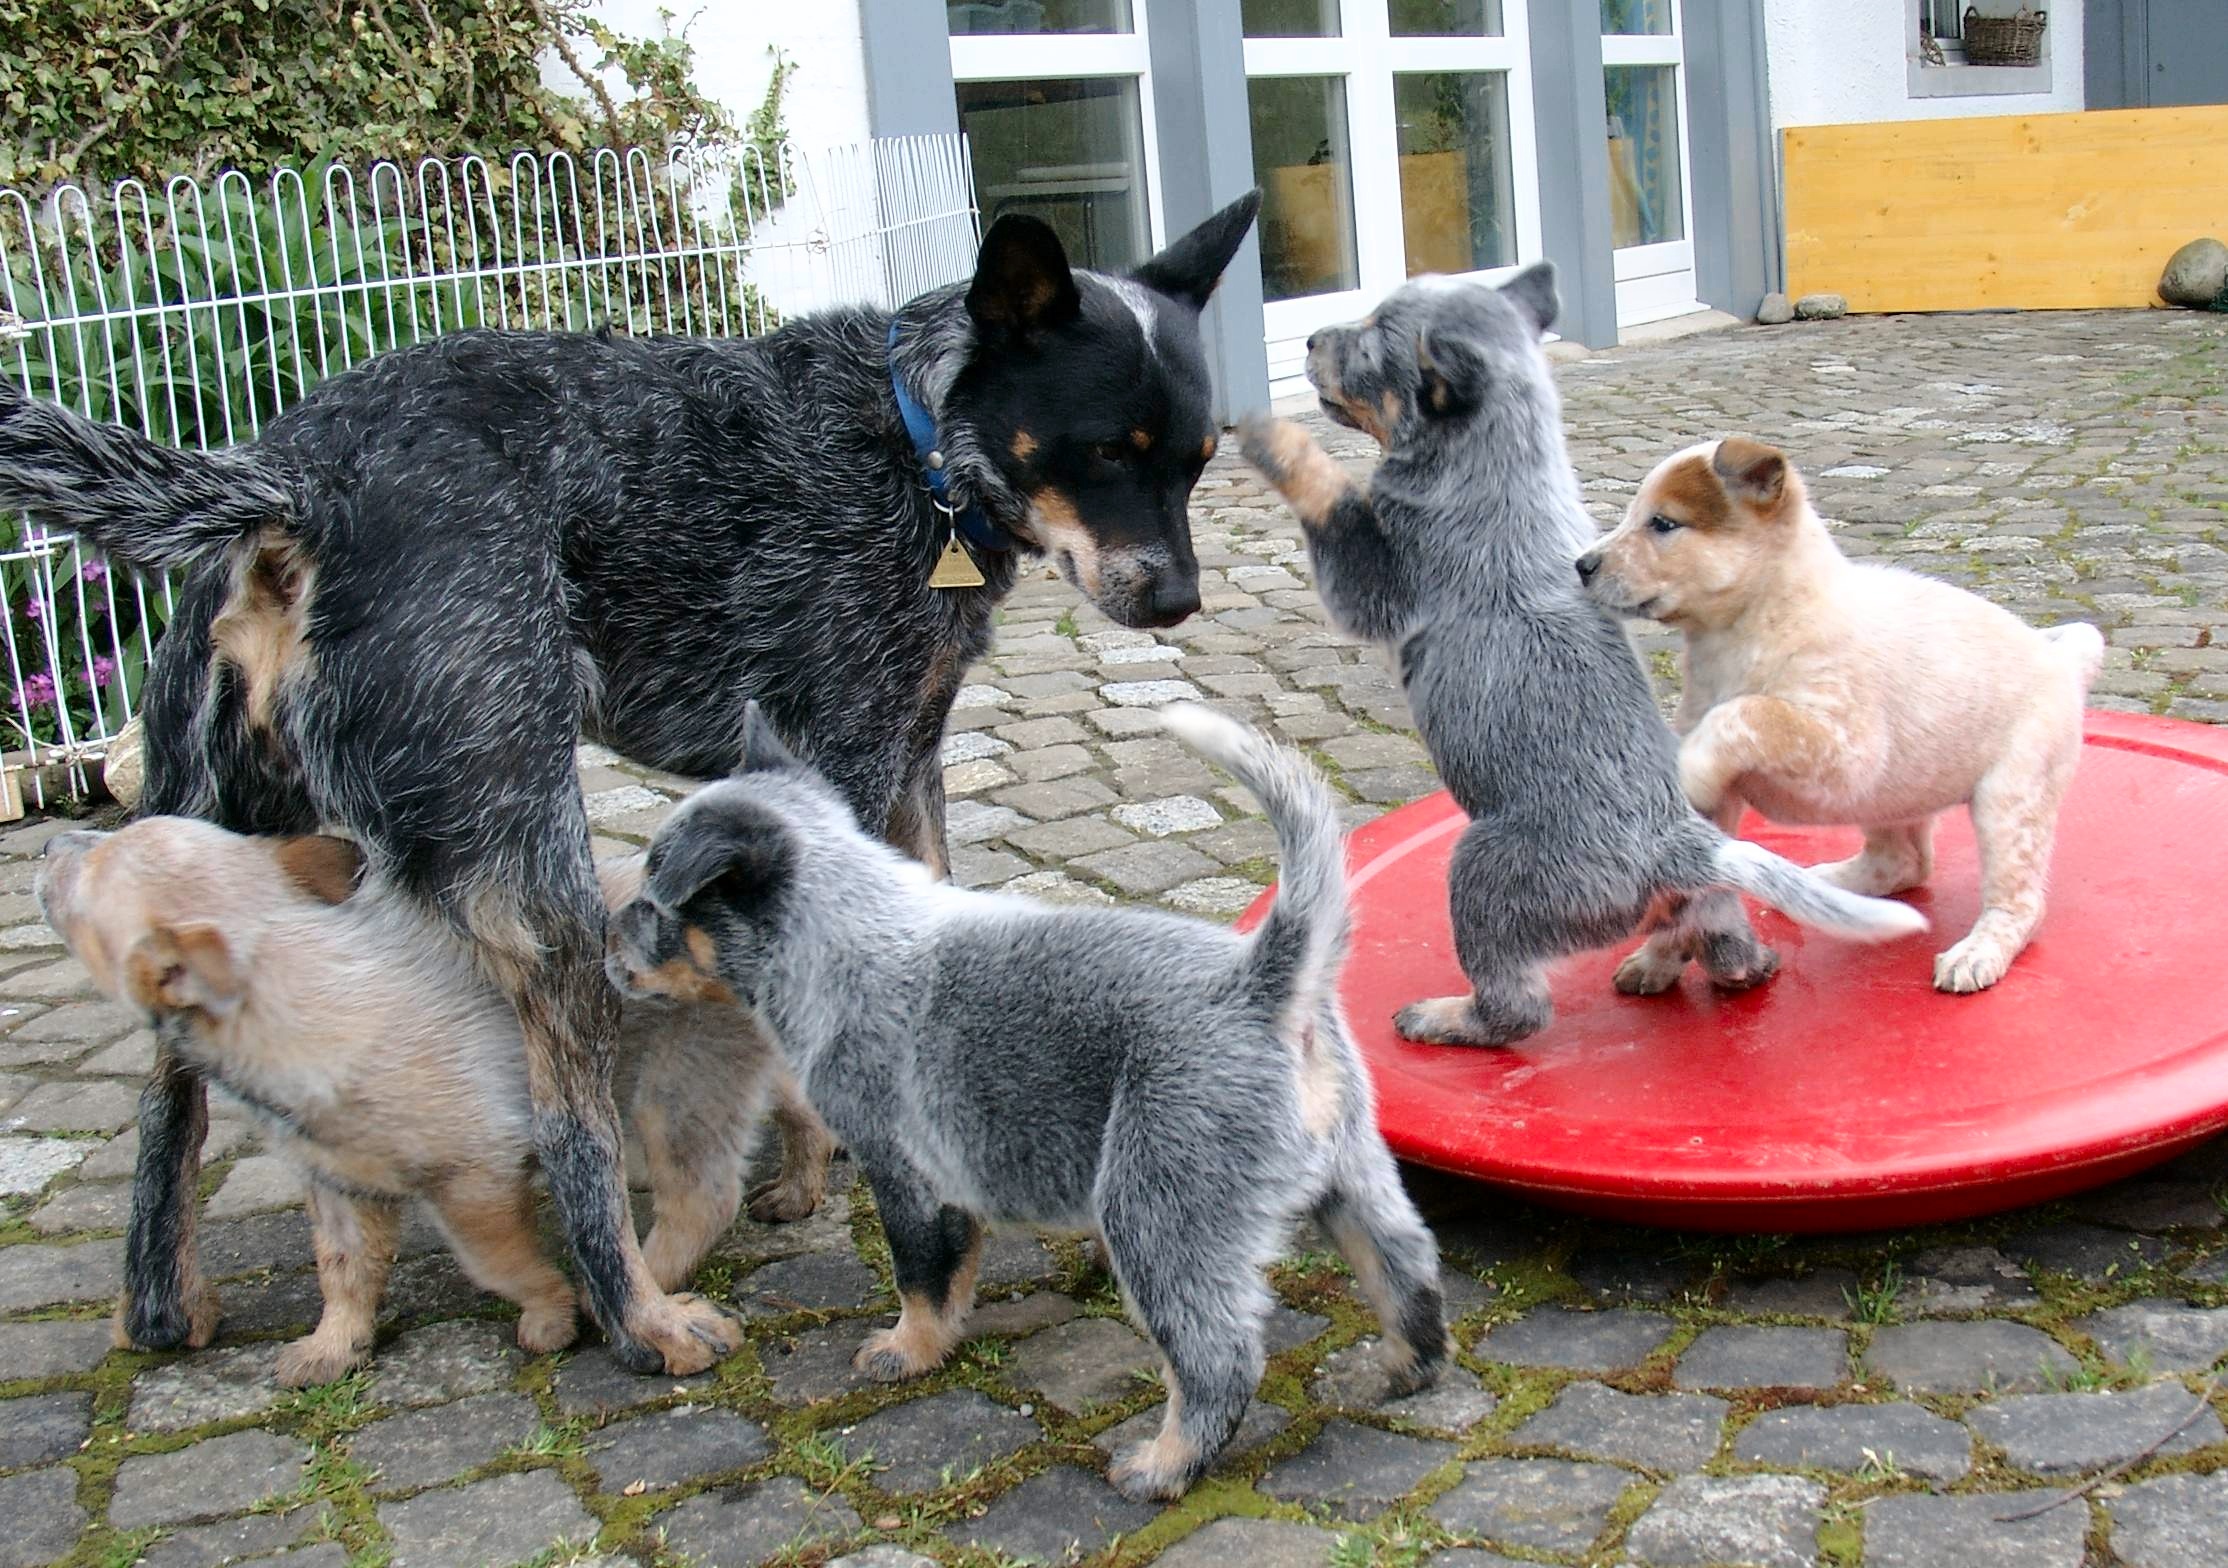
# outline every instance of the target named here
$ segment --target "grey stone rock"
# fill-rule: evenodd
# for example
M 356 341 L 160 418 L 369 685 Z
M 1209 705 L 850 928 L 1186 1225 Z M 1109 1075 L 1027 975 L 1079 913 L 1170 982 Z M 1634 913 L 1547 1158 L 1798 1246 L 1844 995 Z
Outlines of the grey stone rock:
M 849 1461 L 870 1458 L 876 1486 L 893 1493 L 928 1491 L 943 1486 L 947 1475 L 955 1481 L 1038 1440 L 1043 1435 L 1035 1422 L 973 1390 L 953 1390 L 887 1408 L 841 1432 L 834 1438 Z
M 1829 293 L 1814 293 L 1803 296 L 1794 302 L 1794 313 L 1799 320 L 1828 320 L 1841 318 L 1847 314 L 1848 308 L 1845 296 Z
M 2228 246 L 2217 238 L 2201 237 L 2187 242 L 2176 250 L 2163 270 L 2157 289 L 2158 297 L 2170 305 L 2200 309 L 2210 308 L 2228 289 Z
M 1569 1265 L 1569 1273 L 1597 1299 L 1607 1302 L 1667 1303 L 1679 1298 L 1692 1275 L 1691 1266 L 1658 1252 L 1599 1251 L 1583 1253 Z
M 1769 325 L 1785 324 L 1794 320 L 1794 307 L 1786 294 L 1778 292 L 1773 292 L 1765 295 L 1758 307 L 1755 318 L 1758 324 Z
M 1007 1372 L 1008 1381 L 1033 1389 L 1053 1404 L 1076 1413 L 1135 1392 L 1140 1385 L 1139 1375 L 1159 1367 L 1159 1355 L 1149 1343 L 1122 1322 L 1104 1318 L 1080 1318 L 1035 1334 L 1015 1347 Z
M 1465 1369 L 1450 1362 L 1432 1387 L 1394 1399 L 1380 1359 L 1380 1341 L 1372 1335 L 1327 1356 L 1309 1391 L 1314 1401 L 1337 1409 L 1370 1411 L 1436 1430 L 1464 1433 L 1494 1412 L 1499 1401 Z
M 66 1468 L 51 1468 L 0 1478 L 0 1516 L 9 1522 L 0 1533 L 0 1568 L 39 1568 L 67 1554 L 86 1524 L 86 1515 L 78 1503 L 76 1473 Z
M 991 1290 L 1043 1282 L 1057 1273 L 1057 1261 L 1041 1238 L 1024 1230 L 1001 1230 L 990 1235 L 984 1245 L 976 1276 L 978 1290 Z
M 1860 1283 L 1855 1272 L 1841 1268 L 1820 1268 L 1803 1275 L 1729 1281 L 1719 1304 L 1729 1311 L 1759 1315 L 1784 1315 L 1842 1320 L 1850 1316 L 1850 1302 Z
M 2071 1355 L 2038 1330 L 2023 1324 L 1994 1321 L 1889 1324 L 1876 1330 L 1864 1360 L 1873 1375 L 1889 1379 L 1901 1391 L 1924 1393 L 1965 1393 L 2031 1391 L 2044 1387 L 2047 1376 L 2073 1374 L 2079 1365 Z
M 109 1512 L 110 1521 L 119 1531 L 232 1514 L 292 1491 L 300 1483 L 309 1448 L 267 1432 L 246 1431 L 207 1440 L 170 1453 L 127 1457 L 119 1468 Z
M 201 1225 L 199 1233 L 205 1273 L 217 1280 L 306 1267 L 314 1263 L 313 1237 L 305 1212 L 287 1209 Z
M 106 1321 L 84 1322 L 53 1320 L 37 1322 L 0 1324 L 0 1367 L 6 1368 L 10 1377 L 35 1379 L 91 1370 L 103 1361 L 112 1345 L 110 1324 Z
M 1672 1322 L 1659 1314 L 1627 1311 L 1582 1312 L 1547 1306 L 1522 1318 L 1492 1327 L 1474 1347 L 1486 1359 L 1526 1367 L 1548 1367 L 1599 1373 L 1625 1370 L 1642 1362 L 1671 1336 Z
M 75 1139 L 0 1137 L 0 1197 L 18 1197 L 38 1194 L 55 1177 L 75 1169 L 98 1145 L 88 1141 Z
M 12 1311 L 55 1304 L 102 1300 L 114 1297 L 122 1287 L 120 1243 L 110 1240 L 73 1245 L 21 1244 L 0 1249 L 0 1310 Z
M 299 1165 L 275 1155 L 255 1155 L 240 1160 L 205 1207 L 204 1214 L 211 1219 L 229 1218 L 271 1209 L 290 1208 L 302 1203 L 307 1186 Z
M 1559 1460 L 1487 1460 L 1471 1461 L 1460 1481 L 1428 1506 L 1430 1516 L 1453 1531 L 1504 1546 L 1570 1555 L 1585 1553 L 1601 1535 L 1619 1498 L 1639 1477 L 1615 1466 Z
M 1331 1531 L 1275 1520 L 1225 1518 L 1211 1522 L 1176 1543 L 1156 1559 L 1155 1568 L 1299 1568 L 1328 1568 L 1339 1537 Z
M 63 1459 L 76 1451 L 89 1433 L 91 1423 L 91 1394 L 82 1393 L 54 1393 L 0 1401 L 0 1469 L 19 1469 Z
M 2115 1555 L 2128 1568 L 2217 1568 L 2228 1559 L 2228 1471 L 2216 1471 L 2208 1475 L 2177 1474 L 2134 1485 L 2106 1504 L 2112 1522 L 2111 1541 Z
M 130 1192 L 129 1183 L 80 1181 L 56 1193 L 31 1216 L 32 1227 L 42 1235 L 63 1236 L 79 1232 L 98 1231 L 121 1233 L 128 1223 Z
M 879 1283 L 871 1270 L 849 1253 L 811 1253 L 770 1263 L 750 1274 L 737 1288 L 737 1300 L 747 1317 L 782 1316 L 799 1311 L 855 1308 L 863 1305 L 879 1291 Z
M 2075 1213 L 2101 1223 L 2143 1231 L 2179 1228 L 2208 1231 L 2221 1229 L 2228 1219 L 2210 1184 L 2198 1181 L 2172 1181 L 2144 1178 L 2120 1183 L 2084 1197 L 2075 1204 Z
M 1111 849 L 1074 861 L 1076 867 L 1134 897 L 1162 892 L 1181 883 L 1206 877 L 1219 870 L 1219 864 L 1178 841 L 1160 840 Z
M 1680 1357 L 1674 1371 L 1675 1385 L 1683 1389 L 1770 1387 L 1825 1389 L 1838 1385 L 1845 1376 L 1847 1356 L 1846 1335 L 1835 1329 L 1777 1326 L 1716 1326 L 1706 1329 Z
M 1330 1326 L 1330 1319 L 1315 1314 L 1298 1311 L 1279 1301 L 1272 1308 L 1264 1325 L 1263 1335 L 1266 1354 L 1273 1356 L 1308 1343 L 1322 1335 Z
M 2002 1448 L 2012 1466 L 2041 1475 L 2062 1476 L 2105 1467 L 2145 1450 L 2182 1422 L 2198 1405 L 2197 1396 L 2175 1382 L 2161 1382 L 2133 1391 L 2012 1396 L 1975 1407 L 1965 1415 L 1969 1425 L 1984 1438 Z M 2170 1455 L 2204 1447 L 2228 1438 L 2218 1418 L 2208 1410 L 2158 1451 Z
M 1474 1548 L 1453 1548 L 1436 1553 L 1424 1560 L 1420 1568 L 1525 1568 L 1524 1564 L 1496 1553 Z
M 1716 1452 L 1728 1407 L 1722 1399 L 1699 1394 L 1628 1395 L 1588 1381 L 1564 1388 L 1551 1405 L 1519 1426 L 1511 1438 L 1518 1445 L 1560 1449 L 1578 1455 L 1623 1461 L 1667 1474 L 1699 1469 Z
M 1271 1440 L 1291 1424 L 1290 1412 L 1275 1404 L 1257 1398 L 1252 1400 L 1215 1468 L 1222 1469 Z M 1111 1461 L 1131 1446 L 1149 1440 L 1159 1431 L 1165 1407 L 1157 1403 L 1092 1437 L 1092 1444 Z
M 873 1379 L 853 1367 L 853 1360 L 863 1339 L 874 1325 L 848 1320 L 816 1326 L 763 1343 L 759 1354 L 777 1400 L 791 1404 L 815 1403 L 849 1392 L 876 1386 Z
M 2035 1268 L 2074 1277 L 2089 1284 L 2123 1278 L 2164 1261 L 2175 1250 L 2172 1244 L 2158 1237 L 2134 1234 L 2092 1225 L 2065 1223 L 2041 1227 L 2013 1237 L 2004 1245 L 2007 1253 Z
M 1896 1302 L 1898 1309 L 1915 1317 L 2026 1308 L 2038 1304 L 2041 1299 L 2023 1268 L 1993 1247 L 1968 1246 L 1930 1250 L 1913 1256 Z
M 132 1430 L 157 1433 L 180 1431 L 218 1421 L 230 1421 L 267 1411 L 282 1395 L 273 1373 L 280 1347 L 272 1343 L 206 1349 L 153 1368 L 135 1379 L 127 1423 Z
M 1790 1406 L 1764 1411 L 1736 1435 L 1734 1453 L 1739 1460 L 1788 1468 L 1812 1468 L 1857 1475 L 1876 1465 L 1941 1483 L 1961 1479 L 1971 1468 L 1971 1436 L 1964 1428 L 1909 1402 L 1876 1405 Z
M 1683 1477 L 1669 1484 L 1626 1534 L 1626 1552 L 1635 1562 L 1669 1568 L 1704 1568 L 1708 1565 L 1739 1564 L 1746 1568 L 1812 1568 L 1818 1554 L 1817 1534 L 1827 1489 L 1815 1481 L 1791 1476 L 1741 1476 L 1737 1477 Z
M 1004 1492 L 981 1516 L 950 1532 L 959 1543 L 1002 1554 L 1002 1558 L 1031 1563 L 1064 1563 L 1099 1552 L 1117 1535 L 1131 1534 L 1160 1516 L 1158 1506 L 1128 1501 L 1097 1476 L 1066 1466 L 1055 1466 Z
M 0 1131 L 114 1133 L 133 1121 L 137 1115 L 138 1089 L 122 1083 L 101 1080 L 44 1084 L 20 1098 L 0 1120 Z
M 2113 1360 L 2125 1366 L 2140 1363 L 2162 1373 L 2206 1370 L 2228 1352 L 2228 1308 L 2198 1308 L 2171 1301 L 2148 1299 L 2100 1311 L 2073 1324 L 2077 1330 L 2090 1336 Z
M 281 1514 L 254 1514 L 166 1532 L 139 1558 L 133 1568 L 220 1568 L 247 1559 L 262 1559 L 279 1552 L 309 1529 L 315 1517 L 313 1510 L 299 1509 Z M 285 1555 L 282 1568 L 307 1568 L 310 1560 L 306 1551 Z
M 1040 1291 L 1009 1300 L 979 1304 L 968 1318 L 964 1331 L 967 1337 L 1024 1337 L 1076 1317 L 1081 1309 L 1072 1298 L 1055 1291 Z
M 685 1405 L 649 1414 L 604 1429 L 589 1443 L 588 1461 L 602 1479 L 604 1491 L 620 1492 L 636 1481 L 660 1489 L 684 1485 L 727 1471 L 745 1468 L 771 1455 L 774 1447 L 763 1427 L 732 1412 L 712 1406 Z
M 1865 1510 L 1864 1568 L 2080 1568 L 2084 1558 L 2088 1513 L 2080 1507 L 2059 1507 L 2027 1520 L 2006 1523 L 2004 1517 L 2027 1509 L 2048 1494 L 2016 1492 L 1953 1496 L 1895 1495 L 1872 1502 Z
M 1335 1419 L 1304 1450 L 1272 1467 L 1256 1486 L 1266 1496 L 1324 1507 L 1348 1518 L 1369 1519 L 1404 1498 L 1425 1476 L 1456 1455 L 1455 1444 L 1396 1434 Z
M 675 1379 L 660 1372 L 655 1375 L 636 1374 L 619 1365 L 605 1348 L 597 1347 L 572 1353 L 553 1375 L 553 1390 L 560 1412 L 567 1417 L 585 1417 L 594 1420 L 681 1392 L 708 1386 L 712 1376 L 709 1372 L 684 1379 Z
M 934 1559 L 891 1545 L 875 1545 L 831 1561 L 826 1568 L 940 1568 Z
M 557 1475 L 548 1470 L 497 1476 L 458 1488 L 427 1491 L 404 1501 L 381 1504 L 377 1518 L 394 1540 L 393 1568 L 459 1568 L 463 1565 L 513 1564 L 538 1555 L 559 1542 L 585 1544 L 594 1538 L 600 1526 Z
M 384 1492 L 409 1490 L 448 1480 L 488 1462 L 531 1437 L 542 1423 L 531 1399 L 506 1393 L 481 1395 L 388 1417 L 362 1428 L 348 1439 L 349 1457 L 372 1473 L 372 1489 Z
M 651 1521 L 652 1530 L 663 1529 L 667 1551 L 702 1568 L 756 1568 L 765 1558 L 786 1549 L 843 1540 L 861 1531 L 862 1521 L 840 1494 L 822 1495 L 785 1476 L 738 1488 L 699 1494 Z
M 510 1329 L 478 1320 L 438 1323 L 406 1333 L 379 1352 L 371 1385 L 373 1401 L 384 1405 L 411 1406 L 439 1403 L 507 1387 L 522 1360 Z

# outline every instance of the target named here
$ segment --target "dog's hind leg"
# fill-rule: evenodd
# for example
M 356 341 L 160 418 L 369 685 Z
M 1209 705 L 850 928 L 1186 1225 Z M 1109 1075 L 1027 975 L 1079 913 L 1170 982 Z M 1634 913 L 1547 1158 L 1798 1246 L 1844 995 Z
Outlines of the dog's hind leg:
M 467 1276 L 476 1284 L 518 1304 L 522 1310 L 516 1333 L 518 1345 L 532 1354 L 568 1347 L 578 1335 L 574 1289 L 544 1256 L 537 1237 L 531 1191 L 522 1176 L 474 1170 L 460 1174 L 431 1198 L 436 1221 Z
M 1870 826 L 1864 830 L 1864 846 L 1857 856 L 1811 868 L 1817 877 L 1853 893 L 1883 897 L 1925 885 L 1932 873 L 1934 818 L 1924 817 L 1914 821 Z
M 688 1107 L 637 1098 L 629 1123 L 641 1146 L 654 1198 L 654 1221 L 642 1248 L 645 1264 L 661 1290 L 672 1291 L 686 1286 L 700 1261 L 732 1221 L 741 1204 L 743 1168 L 748 1152 L 745 1138 L 692 1137 Z M 746 1118 L 756 1114 L 753 1106 L 743 1111 Z
M 1688 961 L 1699 963 L 1712 984 L 1724 990 L 1744 990 L 1766 982 L 1778 971 L 1778 955 L 1758 939 L 1736 892 L 1723 888 L 1708 888 L 1678 897 L 1677 906 L 1643 944 L 1620 964 L 1612 981 L 1618 991 L 1630 995 L 1655 995 L 1673 988 Z
M 314 1332 L 285 1346 L 277 1359 L 274 1376 L 283 1387 L 303 1387 L 331 1381 L 369 1358 L 381 1299 L 395 1252 L 401 1221 L 399 1204 L 375 1198 L 359 1199 L 312 1180 L 308 1196 L 323 1311 Z
M 1449 1350 L 1436 1242 L 1406 1194 L 1394 1162 L 1371 1124 L 1351 1124 L 1343 1133 L 1350 1147 L 1342 1153 L 1332 1187 L 1318 1204 L 1315 1217 L 1354 1272 L 1358 1286 L 1380 1321 L 1383 1366 L 1393 1396 L 1408 1394 L 1436 1382 Z
M 776 1063 L 772 1119 L 782 1139 L 782 1161 L 777 1177 L 750 1190 L 746 1200 L 752 1217 L 764 1223 L 794 1222 L 815 1212 L 824 1197 L 836 1141 L 803 1095 L 793 1076 Z
M 1548 959 L 1586 945 L 1556 928 L 1555 912 L 1573 894 L 1551 883 L 1525 847 L 1512 844 L 1507 827 L 1480 819 L 1463 832 L 1450 862 L 1448 891 L 1457 959 L 1474 989 L 1472 995 L 1428 999 L 1406 1005 L 1395 1014 L 1395 1027 L 1403 1037 L 1427 1043 L 1496 1046 L 1508 1044 L 1544 1029 L 1554 1015 L 1544 968 Z
M 1973 993 L 1996 984 L 2025 945 L 2042 918 L 2058 810 L 2079 756 L 2078 725 L 2062 736 L 2023 738 L 1980 780 L 1970 806 L 1981 865 L 1983 910 L 1977 922 L 1964 938 L 1936 957 L 1934 984 L 1939 991 Z
M 896 1326 L 869 1335 L 853 1358 L 855 1367 L 878 1381 L 893 1382 L 923 1374 L 939 1366 L 957 1343 L 972 1302 L 983 1241 L 983 1230 L 974 1217 L 949 1206 L 938 1206 L 928 1185 L 913 1173 L 894 1171 L 883 1161 L 873 1161 L 868 1174 L 891 1255 L 902 1308 Z

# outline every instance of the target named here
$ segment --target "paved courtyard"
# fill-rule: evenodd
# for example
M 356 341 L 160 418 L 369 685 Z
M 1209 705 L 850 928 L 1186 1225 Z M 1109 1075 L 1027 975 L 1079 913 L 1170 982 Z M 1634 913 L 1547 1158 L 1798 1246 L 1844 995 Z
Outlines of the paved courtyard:
M 202 1565 L 267 1558 L 293 1568 L 470 1568 L 511 1562 L 875 1568 L 1067 1560 L 1189 1568 L 1484 1568 L 1519 1563 L 1868 1568 L 2217 1568 L 2228 1559 L 2228 1399 L 2213 1379 L 2228 1349 L 2228 1141 L 2074 1203 L 1918 1233 L 1799 1240 L 1643 1232 L 1561 1217 L 1416 1172 L 1412 1184 L 1439 1229 L 1462 1354 L 1439 1390 L 1386 1404 L 1350 1282 L 1324 1252 L 1301 1251 L 1278 1268 L 1269 1373 L 1233 1454 L 1176 1508 L 1132 1506 L 1104 1485 L 1105 1451 L 1152 1421 L 1162 1393 L 1108 1283 L 1072 1240 L 994 1237 L 972 1337 L 943 1372 L 896 1390 L 864 1385 L 848 1367 L 857 1339 L 892 1313 L 886 1246 L 847 1164 L 820 1214 L 790 1227 L 736 1226 L 698 1281 L 748 1321 L 748 1347 L 709 1374 L 679 1382 L 621 1374 L 600 1349 L 523 1359 L 504 1308 L 470 1289 L 423 1225 L 407 1233 L 375 1367 L 334 1386 L 287 1394 L 269 1378 L 277 1346 L 316 1316 L 309 1240 L 291 1180 L 220 1106 L 210 1141 L 202 1245 L 229 1309 L 217 1347 L 184 1357 L 111 1352 L 106 1339 L 149 1035 L 92 993 L 38 919 L 29 891 L 43 823 L 0 834 L 0 1420 L 0 1565 Z M 1740 429 L 1788 445 L 1850 548 L 1968 583 L 2033 619 L 2094 618 L 2110 630 L 2101 704 L 2228 722 L 2228 317 L 2132 313 L 1871 320 L 1721 333 L 1585 359 L 1562 370 L 1577 468 L 1606 519 L 1662 453 L 1708 434 Z M 1199 693 L 1268 723 L 1325 763 L 1359 822 L 1433 787 L 1392 676 L 1325 627 L 1293 524 L 1228 457 L 1195 498 L 1205 612 L 1158 635 L 1112 628 L 1051 579 L 1023 585 L 954 716 L 946 755 L 956 876 L 1066 900 L 1153 900 L 1223 918 L 1273 876 L 1269 830 L 1222 782 L 1154 732 L 1149 706 Z M 602 834 L 639 843 L 679 786 L 591 756 L 583 775 Z

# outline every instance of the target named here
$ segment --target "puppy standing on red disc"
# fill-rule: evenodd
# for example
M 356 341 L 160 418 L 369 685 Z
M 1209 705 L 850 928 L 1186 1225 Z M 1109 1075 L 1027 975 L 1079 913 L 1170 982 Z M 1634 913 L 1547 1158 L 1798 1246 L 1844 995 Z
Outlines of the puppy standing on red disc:
M 1768 980 L 1778 960 L 1756 939 L 1734 889 L 1750 892 L 1802 922 L 1872 941 L 1926 928 L 1918 911 L 1838 889 L 1757 846 L 1732 840 L 1692 810 L 1681 791 L 1674 740 L 1617 616 L 1586 597 L 1571 563 L 1597 541 L 1562 442 L 1559 401 L 1540 340 L 1558 310 L 1551 265 L 1539 263 L 1500 289 L 1425 277 L 1393 293 L 1368 320 L 1315 334 L 1307 368 L 1329 414 L 1376 437 L 1386 455 L 1365 493 L 1298 426 L 1257 416 L 1240 428 L 1246 455 L 1290 502 L 1305 528 L 1319 594 L 1341 627 L 1397 651 L 1405 694 L 1443 781 L 1472 820 L 1452 857 L 1449 894 L 1456 952 L 1474 993 L 1410 1003 L 1395 1016 L 1403 1036 L 1432 1043 L 1500 1046 L 1539 1031 L 1552 1016 L 1545 966 L 1652 925 L 1728 989 Z
M 1907 571 L 1847 560 L 1810 504 L 1802 479 L 1780 451 L 1740 436 L 1677 452 L 1645 479 L 1620 526 L 1576 566 L 1596 600 L 1618 612 L 1660 620 L 1685 632 L 1685 678 L 1678 718 L 1681 783 L 1694 806 L 1730 831 L 1748 804 L 1777 822 L 1859 824 L 1866 834 L 1862 853 L 1816 872 L 1849 891 L 1884 896 L 1925 884 L 1931 872 L 1934 816 L 1969 802 L 1982 862 L 1983 911 L 1970 933 L 1935 959 L 1936 988 L 1969 994 L 1996 984 L 2040 922 L 2059 806 L 2080 756 L 2084 697 L 2103 660 L 2102 634 L 2080 622 L 2039 631 L 1975 594 Z M 1629 958 L 1618 979 L 1637 991 L 1668 989 L 1688 960 L 1658 933 Z

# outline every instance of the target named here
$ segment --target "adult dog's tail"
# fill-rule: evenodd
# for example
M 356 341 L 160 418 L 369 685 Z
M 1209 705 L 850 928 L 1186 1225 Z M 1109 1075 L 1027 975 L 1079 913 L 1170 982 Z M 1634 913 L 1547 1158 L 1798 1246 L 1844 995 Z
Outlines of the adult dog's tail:
M 23 510 L 51 528 L 76 532 L 90 545 L 134 568 L 159 569 L 183 565 L 267 525 L 285 525 L 298 509 L 294 491 L 272 461 L 249 447 L 198 453 L 164 447 L 121 427 L 94 423 L 46 401 L 36 400 L 0 377 L 0 509 Z
M 1851 893 L 1817 877 L 1813 873 L 1751 842 L 1720 837 L 1710 859 L 1712 881 L 1751 894 L 1802 924 L 1863 941 L 1882 941 L 1926 930 L 1930 924 L 1924 914 L 1907 903 Z
M 1334 988 L 1350 930 L 1343 843 L 1332 799 L 1321 777 L 1303 758 L 1254 729 L 1200 704 L 1179 703 L 1159 709 L 1163 724 L 1200 755 L 1225 769 L 1258 798 L 1278 838 L 1282 872 L 1273 906 L 1251 940 L 1247 966 L 1265 994 L 1283 999 L 1287 1017 L 1308 1019 Z

